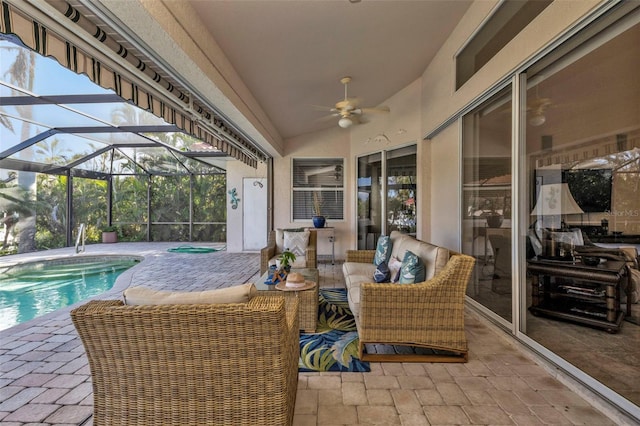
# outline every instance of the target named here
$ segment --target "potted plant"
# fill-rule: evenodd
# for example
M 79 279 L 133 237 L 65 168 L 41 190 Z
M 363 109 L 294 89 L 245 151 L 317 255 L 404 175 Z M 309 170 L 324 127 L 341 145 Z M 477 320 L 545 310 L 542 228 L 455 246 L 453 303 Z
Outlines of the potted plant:
M 313 213 L 312 220 L 315 228 L 323 228 L 325 225 L 325 218 L 322 214 L 322 207 L 323 201 L 322 196 L 320 192 L 313 192 Z
M 292 264 L 295 262 L 296 258 L 295 254 L 287 249 L 285 249 L 281 254 L 278 260 L 279 260 L 279 268 L 287 272 L 289 272 Z
M 272 269 L 269 276 L 270 283 L 275 285 L 280 282 L 285 282 L 290 271 L 292 265 L 296 258 L 295 254 L 289 250 L 285 249 L 276 260 L 276 265 L 271 266 Z
M 485 214 L 485 218 L 487 222 L 487 226 L 491 228 L 500 228 L 502 225 L 503 219 L 503 215 L 493 210 Z
M 116 243 L 118 240 L 118 233 L 119 229 L 117 226 L 111 225 L 107 226 L 102 229 L 102 242 L 105 243 Z

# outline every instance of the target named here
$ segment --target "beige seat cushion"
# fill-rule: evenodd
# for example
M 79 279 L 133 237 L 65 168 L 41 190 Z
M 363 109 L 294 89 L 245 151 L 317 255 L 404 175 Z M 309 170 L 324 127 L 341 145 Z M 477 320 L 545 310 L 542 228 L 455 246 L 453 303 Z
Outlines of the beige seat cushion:
M 373 263 L 345 262 L 343 265 L 343 274 L 345 278 L 345 282 L 348 292 L 347 290 L 348 303 L 356 319 L 359 315 L 361 287 L 362 283 L 374 282 L 373 277 L 376 267 Z
M 127 288 L 123 293 L 124 303 L 128 305 L 154 305 L 177 304 L 213 304 L 236 303 L 246 303 L 258 292 L 253 283 L 245 284 L 226 288 L 194 292 L 176 292 L 156 290 L 140 286 Z

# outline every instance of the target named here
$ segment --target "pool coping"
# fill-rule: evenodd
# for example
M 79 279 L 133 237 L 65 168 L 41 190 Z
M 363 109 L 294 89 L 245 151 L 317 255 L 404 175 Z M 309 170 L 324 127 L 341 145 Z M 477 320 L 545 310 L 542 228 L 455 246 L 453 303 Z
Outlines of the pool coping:
M 68 258 L 85 257 L 134 257 L 140 259 L 138 263 L 124 271 L 118 276 L 112 288 L 104 292 L 67 306 L 15 325 L 0 331 L 0 337 L 7 334 L 17 334 L 33 326 L 37 322 L 47 321 L 61 315 L 67 314 L 72 310 L 91 300 L 114 298 L 121 299 L 122 292 L 131 285 L 136 272 L 144 267 L 143 263 L 151 261 L 151 257 L 164 255 L 168 253 L 166 249 L 181 243 L 174 242 L 170 243 L 163 242 L 153 243 L 138 242 L 140 243 L 95 244 L 86 246 L 85 252 L 76 253 L 74 247 L 69 247 L 0 257 L 0 272 L 6 267 L 11 267 L 21 264 L 60 260 Z M 219 243 L 189 243 L 197 247 L 212 247 L 219 248 L 226 245 Z
M 80 260 L 85 261 L 100 261 L 123 260 L 133 260 L 139 263 L 145 258 L 143 256 L 122 254 L 86 254 L 88 255 L 68 256 L 61 256 L 37 259 L 30 260 L 22 262 L 18 262 L 5 266 L 0 266 L 0 273 L 20 273 L 29 271 L 33 269 L 39 269 L 37 266 L 31 267 L 31 265 L 34 265 L 46 263 L 48 265 L 72 265 L 82 263 Z

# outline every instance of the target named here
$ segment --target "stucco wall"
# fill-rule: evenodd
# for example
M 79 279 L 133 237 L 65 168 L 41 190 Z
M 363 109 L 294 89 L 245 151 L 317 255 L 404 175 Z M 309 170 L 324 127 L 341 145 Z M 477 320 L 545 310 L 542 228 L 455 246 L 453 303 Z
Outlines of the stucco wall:
M 344 214 L 345 220 L 341 221 L 333 220 L 328 220 L 326 226 L 334 227 L 336 236 L 335 247 L 336 258 L 343 259 L 347 248 L 351 229 L 348 220 L 353 214 L 351 189 L 353 185 L 353 170 L 350 163 L 349 142 L 349 132 L 340 128 L 336 124 L 336 127 L 324 131 L 311 133 L 285 140 L 285 155 L 281 158 L 274 159 L 274 228 L 282 228 L 308 226 L 313 226 L 310 217 L 308 221 L 292 221 L 291 178 L 291 166 L 293 158 L 345 158 L 344 176 L 345 180 L 345 207 Z
M 593 0 L 577 1 L 557 0 L 551 4 L 459 89 L 455 91 L 455 56 L 464 46 L 467 41 L 487 18 L 499 1 L 476 1 L 471 5 L 461 21 L 434 58 L 423 74 L 422 106 L 423 110 L 422 122 L 423 130 L 428 133 L 502 78 L 508 75 L 529 58 L 549 44 L 602 2 Z

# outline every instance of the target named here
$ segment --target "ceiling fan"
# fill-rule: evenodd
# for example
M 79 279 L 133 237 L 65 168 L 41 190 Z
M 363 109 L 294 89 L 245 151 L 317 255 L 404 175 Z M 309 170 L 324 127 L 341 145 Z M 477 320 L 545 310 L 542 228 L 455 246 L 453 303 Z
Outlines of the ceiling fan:
M 363 122 L 362 117 L 364 113 L 386 113 L 390 111 L 389 107 L 385 106 L 375 107 L 359 107 L 359 100 L 356 98 L 348 98 L 348 85 L 351 81 L 351 77 L 347 76 L 341 79 L 340 81 L 344 86 L 344 99 L 336 103 L 333 108 L 328 108 L 332 113 L 329 117 L 340 117 L 338 121 L 338 125 L 343 128 L 349 128 L 355 123 Z M 323 107 L 323 109 L 328 109 Z
M 526 108 L 529 126 L 538 127 L 546 123 L 546 117 L 545 113 L 551 108 L 555 108 L 559 106 L 554 100 L 548 97 L 540 97 L 539 95 L 538 85 L 535 86 L 535 97 L 529 98 L 527 100 L 527 106 Z M 481 111 L 481 116 L 485 116 L 495 111 L 498 111 L 503 114 L 511 113 L 511 99 L 510 95 L 504 95 L 488 106 Z
M 547 121 L 547 117 L 543 114 L 549 106 L 553 105 L 550 98 L 537 98 L 532 101 L 531 106 L 526 109 L 531 112 L 531 116 L 529 118 L 529 124 L 535 127 L 544 125 L 543 124 Z
M 539 97 L 538 86 L 536 85 L 535 99 L 529 100 L 527 110 L 530 114 L 528 121 L 531 126 L 537 127 L 542 125 L 546 122 L 546 118 L 545 113 L 546 109 L 553 105 L 551 98 Z

